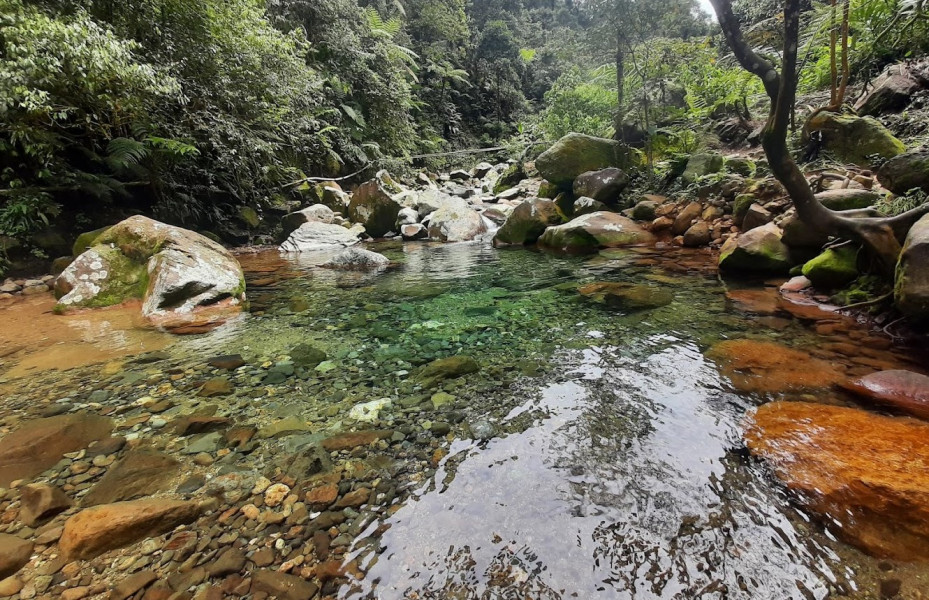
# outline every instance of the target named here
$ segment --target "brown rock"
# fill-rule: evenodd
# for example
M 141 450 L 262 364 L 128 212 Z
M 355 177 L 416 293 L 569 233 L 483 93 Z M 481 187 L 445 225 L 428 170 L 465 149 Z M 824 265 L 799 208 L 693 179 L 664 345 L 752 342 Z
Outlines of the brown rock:
M 12 596 L 18 593 L 23 589 L 24 585 L 23 581 L 16 577 L 9 577 L 4 579 L 0 579 L 0 597 L 5 597 Z
M 92 506 L 127 500 L 150 495 L 169 489 L 174 478 L 180 470 L 180 462 L 163 453 L 144 450 L 134 450 L 126 453 L 123 459 L 110 468 L 100 481 L 91 489 L 82 501 L 82 506 Z
M 751 313 L 767 315 L 774 315 L 778 310 L 778 294 L 776 288 L 764 288 L 762 289 L 747 289 L 731 290 L 726 293 L 727 300 L 733 303 L 737 309 Z
M 305 497 L 305 501 L 308 506 L 314 510 L 323 510 L 335 502 L 338 497 L 338 486 L 334 484 L 328 484 L 314 488 L 308 492 Z
M 393 433 L 393 431 L 387 430 L 367 430 L 369 431 L 351 432 L 342 434 L 323 440 L 321 444 L 324 449 L 329 452 L 343 450 L 349 450 L 359 446 L 365 446 L 377 440 L 389 438 Z
M 59 544 L 63 556 L 72 559 L 76 558 L 89 559 L 109 550 L 122 547 L 144 538 L 164 533 L 179 525 L 191 522 L 198 517 L 202 509 L 198 502 L 163 499 L 146 499 L 102 505 L 85 509 L 67 520 Z
M 274 552 L 269 548 L 261 548 L 252 555 L 251 560 L 259 567 L 266 567 L 270 565 L 274 562 Z
M 313 598 L 319 590 L 318 586 L 293 575 L 267 570 L 255 570 L 252 575 L 251 593 L 262 592 L 284 600 L 305 600 Z
M 329 560 L 321 563 L 317 566 L 317 577 L 324 583 L 333 579 L 346 577 L 350 575 L 356 578 L 360 579 L 362 575 L 358 569 L 355 561 L 351 561 L 346 564 L 341 560 Z
M 694 220 L 700 217 L 703 211 L 702 205 L 698 202 L 691 202 L 677 216 L 672 225 L 671 230 L 673 235 L 682 235 L 690 228 Z
M 778 393 L 827 388 L 844 380 L 844 374 L 829 362 L 814 358 L 807 352 L 771 342 L 748 339 L 722 341 L 711 348 L 705 355 L 720 365 L 722 374 L 729 378 L 734 386 L 741 391 L 763 393 Z
M 922 419 L 929 420 L 929 376 L 905 370 L 888 370 L 873 373 L 849 382 L 843 383 L 842 387 L 856 394 Z
M 836 534 L 875 556 L 910 561 L 929 561 L 929 470 L 918 457 L 929 456 L 929 424 L 911 419 L 881 416 L 858 409 L 798 402 L 775 402 L 760 407 L 750 421 L 745 436 L 750 452 L 771 461 L 779 477 L 809 509 L 824 516 L 837 527 Z
M 20 519 L 30 527 L 35 527 L 42 521 L 67 510 L 72 504 L 71 500 L 58 488 L 47 484 L 32 484 L 24 486 L 21 490 L 21 500 Z
M 241 550 L 234 548 L 229 548 L 218 557 L 216 561 L 206 567 L 208 572 L 211 577 L 223 577 L 231 574 L 240 572 L 244 567 L 246 562 L 246 556 Z
M 370 494 L 370 490 L 366 488 L 361 488 L 345 494 L 336 504 L 335 508 L 340 509 L 348 507 L 356 508 L 364 504 L 368 499 Z
M 709 244 L 711 240 L 711 235 L 709 225 L 704 221 L 699 221 L 687 229 L 684 234 L 682 242 L 685 247 L 701 247 Z
M 8 487 L 12 480 L 30 478 L 55 465 L 61 458 L 63 454 L 83 449 L 92 442 L 106 438 L 112 430 L 113 425 L 110 419 L 86 413 L 77 413 L 57 416 L 29 421 L 15 431 L 3 437 L 0 441 L 0 487 Z
M 257 432 L 257 428 L 250 426 L 237 426 L 226 431 L 224 438 L 227 444 L 232 447 L 237 447 L 248 443 Z
M 121 436 L 115 436 L 101 440 L 88 448 L 86 454 L 88 458 L 100 455 L 108 455 L 117 453 L 125 446 L 126 438 Z
M 247 364 L 240 354 L 234 354 L 232 355 L 225 355 L 212 358 L 208 362 L 209 365 L 215 368 L 227 370 L 234 370 Z
M 157 574 L 151 570 L 145 570 L 136 573 L 120 581 L 111 591 L 109 596 L 109 600 L 125 600 L 156 581 L 158 578 Z
M 13 575 L 16 573 L 29 562 L 34 547 L 32 542 L 7 534 L 0 534 L 0 580 Z
M 198 392 L 198 396 L 205 397 L 225 396 L 231 394 L 234 390 L 232 383 L 227 379 L 223 377 L 217 377 L 206 381 Z
M 233 422 L 231 419 L 225 417 L 196 415 L 181 417 L 173 421 L 172 425 L 176 433 L 180 436 L 186 436 L 216 431 L 224 429 Z

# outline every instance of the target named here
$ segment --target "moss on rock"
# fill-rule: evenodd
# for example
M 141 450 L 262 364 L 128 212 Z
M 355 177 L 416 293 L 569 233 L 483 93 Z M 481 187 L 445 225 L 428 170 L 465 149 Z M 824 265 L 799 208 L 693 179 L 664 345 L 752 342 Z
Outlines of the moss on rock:
M 857 263 L 858 248 L 851 246 L 843 246 L 838 248 L 831 248 L 804 264 L 802 272 L 816 287 L 827 289 L 834 289 L 847 284 L 857 278 L 858 274 Z

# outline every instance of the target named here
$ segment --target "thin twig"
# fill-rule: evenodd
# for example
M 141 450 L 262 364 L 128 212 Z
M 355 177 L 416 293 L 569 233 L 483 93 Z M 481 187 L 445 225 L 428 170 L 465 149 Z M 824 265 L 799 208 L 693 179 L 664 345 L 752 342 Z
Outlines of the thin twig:
M 870 300 L 852 304 L 842 307 L 842 310 L 845 310 L 878 304 L 884 301 L 893 297 L 893 292 L 890 292 L 881 296 Z

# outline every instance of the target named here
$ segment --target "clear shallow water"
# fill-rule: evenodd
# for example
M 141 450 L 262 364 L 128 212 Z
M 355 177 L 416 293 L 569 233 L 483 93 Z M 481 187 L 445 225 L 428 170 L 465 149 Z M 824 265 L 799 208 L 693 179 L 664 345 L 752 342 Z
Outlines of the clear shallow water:
M 704 352 L 719 340 L 748 337 L 808 348 L 853 374 L 863 356 L 821 350 L 824 342 L 858 342 L 870 333 L 850 323 L 822 335 L 788 315 L 750 314 L 728 300 L 706 254 L 671 249 L 611 251 L 588 257 L 558 257 L 522 249 L 496 250 L 484 244 L 410 245 L 380 247 L 398 266 L 382 273 L 339 273 L 317 269 L 321 257 L 265 254 L 240 257 L 248 273 L 251 313 L 205 335 L 177 338 L 167 350 L 176 368 L 199 364 L 213 354 L 240 353 L 255 367 L 283 360 L 298 343 L 310 343 L 326 350 L 333 368 L 268 388 L 257 375 L 238 380 L 236 421 L 262 423 L 292 415 L 314 424 L 314 440 L 354 425 L 346 414 L 358 403 L 389 397 L 394 402 L 368 427 L 404 430 L 407 441 L 389 446 L 376 460 L 385 473 L 401 472 L 396 496 L 370 508 L 370 525 L 353 542 L 344 561 L 355 561 L 365 577 L 334 590 L 340 598 L 518 598 L 773 599 L 875 598 L 886 567 L 839 542 L 793 505 L 763 466 L 745 456 L 740 429 L 747 410 L 773 397 L 736 392 Z M 408 398 L 427 400 L 435 390 L 420 390 L 410 377 L 419 364 L 455 354 L 469 354 L 481 364 L 481 372 L 439 386 L 456 398 L 450 406 L 435 412 Z M 619 310 L 581 297 L 576 286 L 597 281 L 626 282 L 672 301 L 644 310 Z M 280 459 L 291 441 L 249 456 L 258 465 Z M 435 465 L 397 467 L 417 453 L 435 456 Z M 427 431 L 435 420 L 451 423 L 451 435 L 437 439 Z M 819 401 L 846 402 L 837 392 L 823 389 L 812 395 Z M 495 435 L 483 442 L 471 434 L 475 425 L 491 426 Z M 921 569 L 895 565 L 893 577 L 905 578 Z M 882 361 L 901 361 L 891 350 L 877 355 Z

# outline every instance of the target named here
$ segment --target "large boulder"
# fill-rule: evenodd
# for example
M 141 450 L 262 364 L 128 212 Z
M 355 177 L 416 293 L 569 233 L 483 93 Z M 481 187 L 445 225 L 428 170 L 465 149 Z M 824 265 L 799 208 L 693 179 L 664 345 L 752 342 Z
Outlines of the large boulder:
M 723 270 L 758 272 L 786 273 L 791 265 L 788 247 L 781 241 L 782 233 L 775 223 L 769 223 L 764 225 L 730 238 L 725 243 L 720 250 L 719 268 Z
M 516 186 L 526 178 L 526 173 L 521 163 L 514 163 L 505 168 L 503 172 L 498 177 L 494 183 L 492 190 L 495 196 L 507 190 Z
M 95 245 L 76 259 L 58 278 L 55 285 L 60 308 L 109 306 L 133 298 L 141 298 L 143 315 L 156 323 L 195 318 L 198 312 L 225 308 L 238 309 L 245 296 L 245 282 L 242 268 L 230 252 L 219 244 L 197 233 L 140 216 L 133 216 L 113 226 L 95 240 Z
M 880 200 L 881 195 L 874 191 L 865 189 L 836 189 L 832 190 L 827 190 L 816 194 L 816 197 L 825 207 L 835 211 L 841 211 L 861 209 L 867 208 L 872 206 Z
M 864 116 L 876 116 L 883 113 L 899 111 L 907 107 L 912 100 L 914 92 L 920 89 L 921 85 L 911 74 L 905 65 L 897 64 L 889 67 L 874 81 L 868 93 L 856 102 L 855 109 L 858 114 Z
M 165 533 L 180 525 L 190 523 L 198 518 L 204 507 L 198 502 L 157 498 L 107 504 L 85 509 L 68 519 L 65 523 L 59 544 L 62 556 L 69 560 L 93 558 L 109 550 L 124 547 L 144 538 Z
M 922 467 L 916 458 L 929 455 L 929 424 L 912 419 L 882 416 L 858 409 L 804 402 L 775 402 L 759 407 L 751 418 L 745 433 L 745 440 L 751 453 L 770 462 L 777 476 L 808 509 L 824 517 L 837 535 L 875 556 L 906 561 L 929 561 L 929 469 Z
M 681 177 L 684 183 L 688 185 L 692 184 L 702 177 L 722 171 L 725 163 L 725 158 L 721 155 L 713 153 L 699 153 L 690 156 L 687 162 L 686 167 Z
M 85 413 L 75 413 L 28 421 L 19 428 L 0 439 L 0 487 L 9 487 L 11 481 L 30 478 L 53 466 L 62 458 L 63 454 L 81 450 L 93 442 L 109 437 L 113 425 L 110 419 Z
M 591 198 L 608 206 L 617 206 L 621 193 L 629 183 L 629 176 L 622 170 L 614 166 L 601 170 L 582 173 L 574 180 L 573 191 L 575 196 Z
M 615 213 L 607 212 L 597 212 L 580 216 L 563 225 L 548 227 L 538 241 L 539 245 L 558 250 L 579 251 L 593 250 L 599 248 L 629 246 L 654 242 L 654 236 L 630 219 Z
M 397 197 L 397 198 L 405 208 L 410 208 L 416 211 L 420 220 L 421 220 L 436 211 L 447 203 L 456 202 L 456 198 L 448 194 L 437 189 L 428 189 L 424 190 L 407 192 Z
M 923 150 L 901 154 L 885 162 L 878 171 L 878 179 L 882 185 L 897 195 L 905 195 L 910 189 L 918 188 L 929 193 L 929 151 Z
M 333 181 L 328 181 L 319 183 L 305 182 L 296 188 L 296 191 L 302 199 L 304 204 L 313 205 L 321 204 L 326 206 L 336 212 L 343 212 L 347 206 L 348 202 L 348 195 L 344 193 L 340 185 Z
M 317 204 L 286 215 L 282 220 L 282 239 L 286 240 L 290 235 L 294 231 L 304 224 L 310 222 L 314 222 L 332 224 L 335 218 L 335 214 L 328 206 L 321 204 Z
M 321 266 L 323 268 L 335 270 L 360 271 L 377 270 L 386 268 L 390 263 L 389 259 L 381 254 L 360 248 L 355 247 L 351 247 L 338 254 Z
M 895 303 L 898 309 L 904 314 L 921 321 L 929 320 L 929 214 L 921 218 L 910 230 L 908 234 L 896 268 L 895 287 Z
M 872 117 L 861 117 L 824 111 L 813 117 L 808 123 L 809 132 L 821 132 L 824 149 L 833 152 L 839 159 L 865 167 L 870 167 L 872 163 L 871 157 L 876 155 L 883 159 L 889 159 L 905 152 L 905 145 L 877 120 Z
M 437 210 L 430 215 L 428 229 L 430 239 L 446 242 L 456 242 L 469 241 L 474 239 L 487 230 L 486 225 L 481 215 L 470 206 L 466 201 L 456 198 L 450 198 Z
M 575 133 L 570 133 L 562 138 L 536 159 L 536 168 L 545 179 L 561 188 L 570 189 L 574 181 L 579 175 L 591 171 L 596 171 L 610 167 L 616 167 L 628 171 L 638 166 L 641 160 L 637 151 L 617 141 Z
M 316 222 L 307 222 L 291 233 L 287 240 L 280 247 L 280 251 L 285 253 L 330 250 L 352 246 L 359 243 L 359 237 L 364 231 L 363 227 L 357 225 L 349 229 L 339 225 Z
M 549 226 L 560 224 L 564 222 L 564 216 L 555 203 L 550 200 L 538 198 L 533 198 L 522 203 L 513 210 L 502 227 L 498 230 L 494 238 L 494 244 L 530 244 L 536 242 Z
M 845 245 L 840 247 L 828 249 L 803 265 L 802 274 L 810 280 L 816 287 L 827 290 L 841 287 L 858 278 L 857 260 L 858 252 L 858 247 Z
M 393 195 L 403 192 L 384 171 L 373 179 L 360 186 L 355 190 L 348 208 L 348 217 L 355 223 L 362 224 L 369 236 L 376 237 L 381 237 L 394 230 L 399 212 L 404 207 Z

